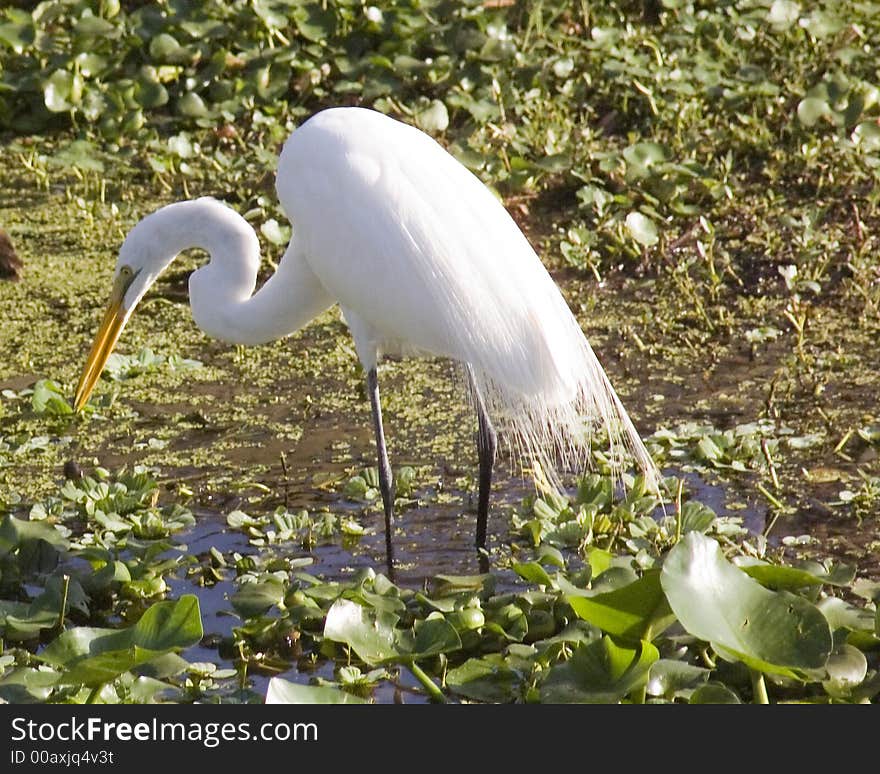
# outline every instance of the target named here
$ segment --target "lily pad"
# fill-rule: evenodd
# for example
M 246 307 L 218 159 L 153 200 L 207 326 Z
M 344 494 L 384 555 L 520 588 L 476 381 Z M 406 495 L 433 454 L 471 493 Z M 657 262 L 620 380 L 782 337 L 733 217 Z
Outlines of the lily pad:
M 430 614 L 415 630 L 395 628 L 400 618 L 392 613 L 365 607 L 346 599 L 340 599 L 333 604 L 327 614 L 324 630 L 324 638 L 347 644 L 366 664 L 375 665 L 386 663 L 409 663 L 423 657 L 456 650 L 461 647 L 461 641 L 455 628 L 439 613 Z
M 625 222 L 631 236 L 640 244 L 647 247 L 655 245 L 659 240 L 659 235 L 657 227 L 653 220 L 641 213 L 635 211 L 628 214 Z
M 78 626 L 63 633 L 49 644 L 39 655 L 41 661 L 63 670 L 60 680 L 67 684 L 99 685 L 110 681 L 126 672 L 173 651 L 193 645 L 200 641 L 203 635 L 198 598 L 193 595 L 185 595 L 177 601 L 159 602 L 150 607 L 133 626 L 119 630 Z
M 690 634 L 710 642 L 719 653 L 733 660 L 739 660 L 760 671 L 802 678 L 806 672 L 823 668 L 832 649 L 831 633 L 827 621 L 820 611 L 806 599 L 784 591 L 771 592 L 725 559 L 716 540 L 696 532 L 690 532 L 669 552 L 663 564 L 661 583 L 671 608 L 682 625 Z
M 578 616 L 614 636 L 631 640 L 650 639 L 663 631 L 674 619 L 661 587 L 659 570 L 650 570 L 637 580 L 623 587 L 591 596 L 576 595 L 568 596 L 567 600 Z
M 589 644 L 577 646 L 569 660 L 552 668 L 541 686 L 540 695 L 543 703 L 617 703 L 634 691 L 646 684 L 651 666 L 659 657 L 656 647 L 650 643 L 643 641 L 633 648 L 617 646 L 609 636 Z
M 265 699 L 265 704 L 366 704 L 365 700 L 343 690 L 330 686 L 316 686 L 304 685 L 290 682 L 278 677 L 273 677 L 269 682 Z

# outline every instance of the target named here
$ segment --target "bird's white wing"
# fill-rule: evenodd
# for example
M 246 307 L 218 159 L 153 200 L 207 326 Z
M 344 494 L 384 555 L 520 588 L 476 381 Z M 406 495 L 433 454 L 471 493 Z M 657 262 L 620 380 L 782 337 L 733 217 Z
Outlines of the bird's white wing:
M 551 457 L 560 455 L 582 460 L 594 421 L 607 428 L 614 448 L 622 444 L 633 450 L 643 466 L 653 468 L 636 432 L 560 292 L 522 233 L 492 192 L 427 135 L 372 111 L 345 109 L 320 112 L 297 130 L 288 142 L 280 158 L 277 187 L 303 255 L 326 290 L 357 317 L 378 351 L 434 353 L 471 364 L 490 413 L 520 443 L 523 452 L 552 470 Z
M 282 156 L 278 179 L 279 194 L 310 267 L 345 309 L 354 311 L 372 332 L 380 349 L 434 353 L 474 364 L 511 390 L 550 395 L 558 378 L 566 382 L 564 348 L 571 343 L 571 316 L 558 290 L 524 236 L 493 193 L 427 135 L 367 110 L 352 127 L 351 111 L 330 111 L 320 113 L 295 132 Z

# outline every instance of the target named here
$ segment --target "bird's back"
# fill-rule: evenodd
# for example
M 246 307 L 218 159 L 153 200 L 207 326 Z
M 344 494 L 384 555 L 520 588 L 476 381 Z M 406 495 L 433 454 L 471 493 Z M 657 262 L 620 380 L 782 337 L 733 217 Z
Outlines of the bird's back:
M 318 279 L 344 310 L 357 316 L 356 344 L 390 354 L 435 354 L 470 364 L 490 414 L 528 462 L 537 460 L 552 477 L 557 458 L 570 468 L 583 464 L 595 426 L 606 429 L 615 459 L 627 447 L 652 479 L 654 465 L 562 295 L 521 231 L 495 196 L 476 177 L 424 133 L 371 110 L 341 107 L 316 114 L 293 133 L 281 153 L 276 185 L 281 203 L 292 223 L 298 250 Z
M 478 179 L 424 133 L 370 110 L 343 108 L 320 112 L 295 131 L 282 152 L 276 187 L 310 267 L 342 307 L 353 311 L 373 330 L 379 350 L 392 354 L 425 353 L 447 356 L 470 363 L 510 389 L 548 396 L 568 380 L 565 350 L 573 334 L 571 313 L 534 251 L 500 202 Z

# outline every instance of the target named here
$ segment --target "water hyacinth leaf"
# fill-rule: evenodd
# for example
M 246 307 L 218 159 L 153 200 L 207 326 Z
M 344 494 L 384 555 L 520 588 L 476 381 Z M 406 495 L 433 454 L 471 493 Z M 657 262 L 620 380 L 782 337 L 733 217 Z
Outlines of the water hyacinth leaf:
M 640 212 L 635 211 L 628 214 L 625 221 L 628 230 L 633 239 L 643 246 L 648 247 L 655 245 L 659 240 L 659 235 L 657 227 L 654 221 Z
M 67 684 L 99 685 L 110 681 L 126 672 L 175 650 L 191 646 L 200 641 L 203 635 L 198 598 L 192 595 L 186 595 L 174 602 L 158 602 L 151 606 L 133 626 L 118 630 L 101 628 L 79 627 L 67 630 L 54 640 L 40 653 L 39 658 L 52 666 L 63 669 L 63 681 Z
M 0 522 L 0 556 L 4 556 L 12 551 L 36 542 L 42 541 L 58 549 L 67 547 L 68 543 L 61 533 L 50 523 L 43 521 L 31 521 L 19 519 L 13 516 L 7 515 Z
M 434 587 L 434 595 L 443 596 L 461 591 L 478 591 L 489 595 L 495 591 L 496 576 L 487 573 L 478 575 L 454 575 L 440 574 L 433 577 Z
M 52 380 L 42 379 L 35 384 L 31 398 L 32 408 L 37 413 L 58 416 L 73 414 L 73 408 L 68 401 L 60 386 Z
M 366 704 L 365 700 L 338 688 L 330 686 L 316 686 L 297 684 L 278 677 L 272 677 L 269 682 L 265 699 L 265 704 Z
M 291 234 L 291 227 L 280 225 L 276 219 L 272 218 L 263 223 L 260 227 L 260 231 L 267 240 L 275 245 L 282 246 L 289 242 Z
M 417 126 L 421 129 L 431 134 L 439 134 L 445 131 L 449 125 L 449 115 L 445 104 L 441 101 L 435 99 L 428 105 L 414 115 L 414 119 Z
M 697 501 L 688 501 L 682 505 L 681 520 L 681 525 L 682 533 L 686 533 L 691 531 L 695 531 L 704 533 L 710 528 L 715 521 L 717 517 L 714 511 L 704 504 Z
M 587 560 L 591 569 L 592 577 L 598 577 L 612 566 L 614 557 L 612 553 L 606 550 L 591 545 L 587 550 Z
M 36 36 L 36 32 L 31 14 L 17 8 L 7 8 L 6 13 L 7 22 L 0 25 L 0 44 L 6 45 L 18 54 L 22 54 L 26 46 L 32 44 Z
M 540 586 L 553 587 L 554 583 L 544 568 L 537 562 L 526 562 L 524 563 L 513 563 L 513 570 L 521 577 Z
M 833 571 L 829 572 L 815 562 L 813 567 L 804 567 L 775 565 L 755 559 L 745 558 L 737 564 L 743 571 L 767 588 L 793 590 L 811 586 L 825 585 L 848 586 L 854 575 L 854 570 L 839 564 Z
M 65 112 L 71 110 L 81 100 L 82 86 L 81 79 L 72 72 L 59 69 L 50 76 L 43 87 L 45 105 L 52 112 Z
M 874 121 L 865 121 L 858 125 L 853 132 L 852 137 L 852 141 L 865 153 L 874 153 L 880 150 L 880 126 Z
M 399 647 L 403 648 L 409 658 L 420 658 L 456 650 L 461 647 L 461 641 L 458 633 L 454 626 L 440 613 L 432 613 L 425 621 L 417 621 L 414 627 L 415 639 L 410 643 L 409 637 L 403 636 L 398 639 Z
M 623 639 L 633 640 L 648 639 L 663 631 L 674 619 L 661 587 L 659 570 L 648 570 L 639 579 L 623 587 L 591 596 L 572 595 L 567 597 L 568 602 L 579 617 L 598 627 L 607 633 Z
M 191 57 L 191 53 L 176 40 L 172 35 L 163 32 L 153 38 L 150 42 L 149 51 L 151 56 L 157 63 L 178 64 L 187 62 Z
M 660 656 L 654 644 L 644 641 L 631 648 L 618 646 L 610 637 L 606 637 L 586 645 L 580 645 L 575 648 L 570 659 L 551 668 L 540 688 L 541 701 L 547 703 L 616 703 L 647 683 L 651 666 Z
M 324 638 L 348 645 L 366 664 L 375 665 L 395 660 L 399 655 L 396 625 L 400 618 L 395 614 L 368 608 L 346 599 L 339 599 L 332 605 L 327 614 L 324 629 Z
M 652 664 L 647 685 L 647 693 L 652 696 L 674 698 L 684 692 L 692 692 L 705 684 L 710 674 L 710 670 L 684 662 L 670 659 L 660 659 Z
M 77 35 L 95 37 L 118 37 L 119 32 L 115 26 L 110 22 L 100 17 L 92 15 L 84 15 L 75 22 L 74 30 Z
M 797 22 L 800 15 L 801 8 L 800 4 L 791 0 L 774 0 L 769 10 L 767 17 L 767 21 L 778 31 L 782 31 L 789 28 Z
M 832 639 L 828 622 L 819 610 L 807 600 L 784 591 L 770 591 L 726 560 L 717 542 L 699 533 L 691 531 L 669 553 L 664 561 L 660 579 L 669 604 L 682 626 L 692 635 L 710 642 L 719 653 L 733 660 L 739 660 L 760 671 L 800 678 L 805 671 L 822 669 L 832 649 Z
M 563 570 L 565 569 L 565 558 L 560 550 L 550 545 L 541 545 L 537 551 L 537 560 L 543 565 L 551 565 Z
M 831 108 L 825 100 L 817 97 L 806 97 L 798 104 L 797 113 L 800 123 L 806 127 L 813 127 L 822 117 L 831 115 Z
M 74 168 L 86 171 L 100 172 L 104 171 L 104 165 L 99 156 L 99 152 L 94 144 L 86 140 L 76 140 L 69 143 L 57 151 L 51 158 L 51 163 L 68 168 Z
M 571 167 L 571 157 L 566 154 L 555 154 L 540 158 L 534 162 L 534 166 L 546 172 L 556 174 L 564 172 Z
M 507 703 L 513 701 L 519 694 L 522 682 L 521 673 L 511 667 L 503 655 L 499 653 L 493 653 L 481 658 L 471 658 L 463 664 L 448 671 L 446 678 L 446 685 L 453 693 L 472 700 L 495 703 Z
M 862 651 L 850 644 L 844 643 L 838 650 L 831 654 L 826 665 L 828 679 L 823 682 L 823 686 L 830 696 L 837 698 L 846 698 L 866 679 L 868 666 L 867 659 Z
M 297 27 L 302 37 L 311 42 L 320 43 L 330 38 L 336 33 L 337 17 L 334 8 L 319 4 L 306 4 L 297 8 L 293 15 Z
M 165 679 L 181 673 L 187 670 L 190 666 L 188 662 L 176 653 L 172 652 L 166 652 L 153 658 L 146 662 L 135 667 L 133 671 L 140 675 L 155 679 Z
M 206 117 L 209 113 L 208 109 L 203 100 L 199 95 L 194 92 L 187 92 L 177 101 L 177 110 L 181 115 L 192 118 L 197 118 Z
M 285 584 L 274 576 L 269 576 L 258 581 L 242 584 L 237 592 L 230 597 L 230 601 L 234 609 L 243 617 L 248 618 L 266 613 L 271 607 L 282 604 L 285 594 Z
M 651 167 L 664 162 L 667 158 L 667 151 L 665 147 L 659 144 L 650 142 L 641 142 L 628 147 L 623 152 L 623 157 L 627 164 L 627 172 L 629 176 L 638 178 L 647 176 Z
M 691 704 L 741 704 L 742 702 L 738 696 L 731 689 L 724 685 L 716 682 L 712 682 L 698 688 L 692 693 L 689 702 Z
M 10 703 L 26 703 L 45 702 L 58 683 L 59 673 L 55 670 L 43 665 L 38 665 L 31 667 L 18 667 L 8 668 L 0 677 L 0 698 Z
M 880 644 L 880 629 L 876 628 L 878 614 L 868 609 L 857 607 L 837 597 L 827 597 L 819 601 L 817 606 L 828 621 L 829 625 L 836 635 L 843 630 L 846 634 L 846 638 L 849 643 L 864 650 L 870 650 Z
M 32 639 L 38 636 L 42 630 L 51 628 L 57 624 L 59 615 L 59 609 L 48 609 L 40 605 L 30 604 L 19 602 L 0 600 L 0 633 L 7 641 L 22 641 Z

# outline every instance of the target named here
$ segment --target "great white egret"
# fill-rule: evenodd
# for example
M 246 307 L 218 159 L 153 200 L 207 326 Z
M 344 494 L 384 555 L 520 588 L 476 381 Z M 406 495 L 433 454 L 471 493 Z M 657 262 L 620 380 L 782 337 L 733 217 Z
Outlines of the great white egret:
M 190 305 L 196 324 L 209 335 L 235 344 L 256 345 L 293 333 L 336 302 L 340 306 L 366 374 L 377 446 L 380 487 L 384 506 L 387 558 L 392 567 L 393 482 L 382 425 L 377 369 L 382 354 L 444 356 L 464 365 L 478 419 L 479 488 L 476 544 L 485 546 L 490 488 L 497 441 L 495 422 L 528 464 L 537 463 L 553 483 L 557 465 L 584 464 L 595 427 L 606 430 L 615 471 L 621 474 L 627 449 L 654 486 L 657 480 L 654 464 L 566 302 L 532 247 L 497 198 L 434 140 L 417 129 L 369 109 L 333 107 L 313 116 L 292 133 L 280 156 L 275 186 L 282 205 L 295 233 L 274 275 L 254 294 L 260 259 L 258 239 L 250 225 L 231 208 L 209 197 L 170 204 L 145 217 L 128 234 L 120 249 L 110 301 L 76 389 L 75 410 L 84 406 L 127 319 L 149 287 L 182 249 L 197 247 L 209 252 L 210 262 L 190 274 Z

